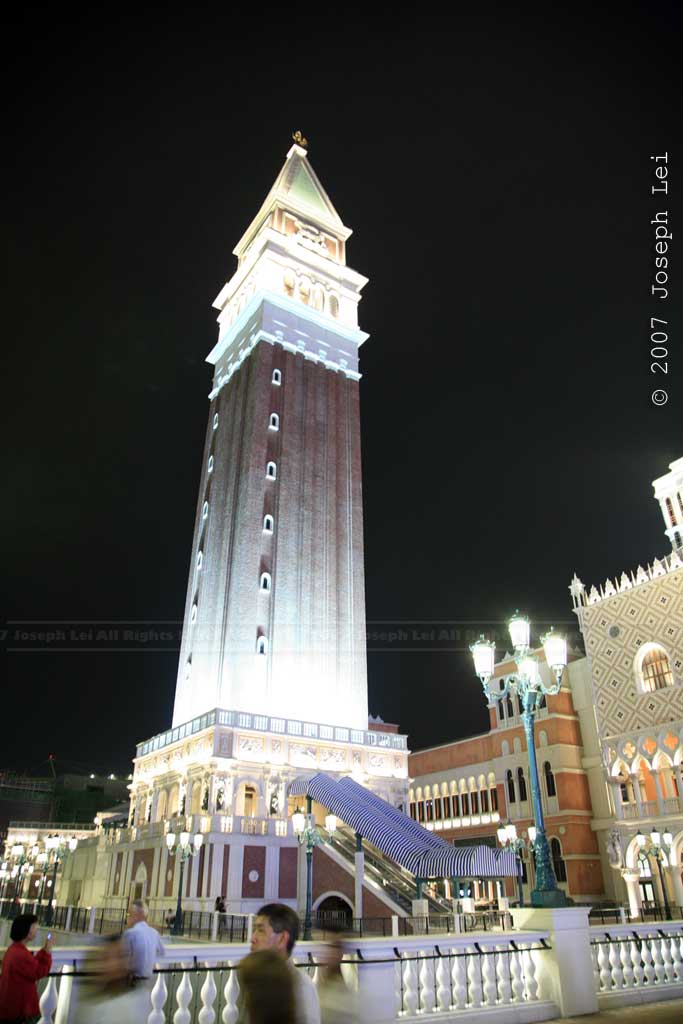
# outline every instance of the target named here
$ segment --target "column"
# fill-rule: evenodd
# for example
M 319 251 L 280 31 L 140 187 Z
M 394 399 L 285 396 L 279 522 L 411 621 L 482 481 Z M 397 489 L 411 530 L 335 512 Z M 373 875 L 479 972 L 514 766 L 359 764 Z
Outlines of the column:
M 683 812 L 683 767 L 680 763 L 673 766 L 673 772 L 675 773 L 675 777 L 678 793 L 678 799 L 679 809 Z
M 617 819 L 624 819 L 624 810 L 621 789 L 621 784 L 617 782 L 610 782 L 613 795 L 613 799 L 615 811 L 615 815 Z
M 654 780 L 655 785 L 658 813 L 660 816 L 664 816 L 664 797 L 660 775 L 660 771 L 652 769 L 651 774 Z
M 629 904 L 630 915 L 633 917 L 639 917 L 641 912 L 641 892 L 639 883 L 640 879 L 639 873 L 636 872 L 622 871 L 622 877 L 626 885 Z
M 636 772 L 630 775 L 639 818 L 643 818 L 642 798 L 639 780 Z
M 672 882 L 674 893 L 676 907 L 683 908 L 683 881 L 681 877 L 681 866 L 678 864 L 672 864 L 664 870 L 665 878 L 668 873 Z

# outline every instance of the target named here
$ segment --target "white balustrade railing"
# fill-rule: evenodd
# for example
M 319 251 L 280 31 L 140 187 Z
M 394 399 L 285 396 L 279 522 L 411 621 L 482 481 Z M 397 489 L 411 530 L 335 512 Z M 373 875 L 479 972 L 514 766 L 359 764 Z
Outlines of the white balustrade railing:
M 388 968 L 387 1015 L 383 1020 L 399 1021 L 417 1014 L 440 1015 L 444 1021 L 468 1011 L 484 1008 L 501 1012 L 501 1023 L 513 1007 L 518 1021 L 539 1021 L 557 1016 L 556 1004 L 539 996 L 538 971 L 547 946 L 547 933 L 516 932 L 474 942 L 472 936 L 448 937 L 437 946 L 425 942 L 425 937 L 357 940 L 350 943 L 343 970 L 347 981 L 361 996 L 381 984 L 372 970 Z M 165 960 L 160 965 L 150 995 L 148 1024 L 236 1024 L 239 981 L 235 967 L 248 951 L 248 945 L 191 945 L 185 943 L 168 947 Z M 79 982 L 78 972 L 85 967 L 86 948 L 56 950 L 53 960 L 53 974 L 47 981 L 40 996 L 41 1024 L 69 1024 L 72 994 Z M 314 985 L 320 985 L 321 973 L 317 966 L 324 943 L 299 944 L 294 951 L 294 963 L 311 975 Z
M 660 922 L 653 924 L 591 928 L 591 951 L 594 979 L 600 1005 L 609 1006 L 638 1001 L 648 1001 L 663 997 L 661 993 L 663 988 L 674 990 L 673 994 L 683 996 L 683 924 L 679 922 Z

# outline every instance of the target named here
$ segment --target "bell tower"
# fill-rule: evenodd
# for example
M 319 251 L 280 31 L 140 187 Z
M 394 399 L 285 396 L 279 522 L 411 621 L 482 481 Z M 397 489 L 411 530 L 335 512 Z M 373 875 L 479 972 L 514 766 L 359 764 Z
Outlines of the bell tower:
M 311 166 L 304 146 L 294 143 L 266 199 L 235 248 L 238 266 L 215 300 L 219 326 L 218 341 L 206 359 L 214 368 L 192 550 L 173 721 L 174 728 L 216 709 L 364 730 L 368 729 L 362 515 L 358 351 L 368 336 L 359 329 L 357 312 L 361 290 L 368 280 L 346 265 L 346 243 L 350 235 Z

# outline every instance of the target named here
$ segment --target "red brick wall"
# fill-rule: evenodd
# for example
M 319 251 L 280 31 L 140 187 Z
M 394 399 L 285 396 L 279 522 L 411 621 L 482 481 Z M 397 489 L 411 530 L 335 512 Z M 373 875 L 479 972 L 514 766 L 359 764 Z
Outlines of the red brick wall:
M 283 899 L 294 899 L 297 895 L 297 874 L 298 852 L 296 849 L 288 847 L 281 847 L 279 853 L 279 897 Z
M 313 903 L 325 893 L 331 891 L 339 892 L 348 898 L 353 907 L 355 902 L 354 883 L 354 877 L 334 861 L 321 848 L 315 848 L 313 856 Z M 377 898 L 371 890 L 363 886 L 363 917 L 386 917 L 391 916 L 392 911 L 385 903 Z
M 242 886 L 242 898 L 263 898 L 265 889 L 265 870 L 266 846 L 245 846 L 244 851 Z M 253 870 L 258 871 L 259 878 L 253 882 L 249 880 L 249 873 Z

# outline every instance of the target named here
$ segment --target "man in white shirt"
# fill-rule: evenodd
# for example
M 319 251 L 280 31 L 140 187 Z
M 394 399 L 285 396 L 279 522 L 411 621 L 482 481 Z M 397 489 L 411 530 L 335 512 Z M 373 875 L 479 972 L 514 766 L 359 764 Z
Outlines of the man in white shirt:
M 290 957 L 299 933 L 299 920 L 295 911 L 283 904 L 272 903 L 264 906 L 257 913 L 253 927 L 251 941 L 251 952 L 258 952 L 269 949 L 275 951 L 286 960 L 293 973 L 296 1008 L 296 1024 L 320 1024 L 320 1010 L 318 996 L 312 981 L 305 969 L 296 967 L 291 961 Z
M 154 974 L 155 964 L 167 954 L 158 931 L 147 924 L 147 904 L 142 899 L 135 899 L 131 904 L 128 913 L 128 927 L 121 937 L 128 961 L 128 968 L 139 993 L 139 1013 L 149 1015 L 152 1009 L 151 993 L 154 986 Z M 139 1019 L 146 1021 L 146 1016 Z

